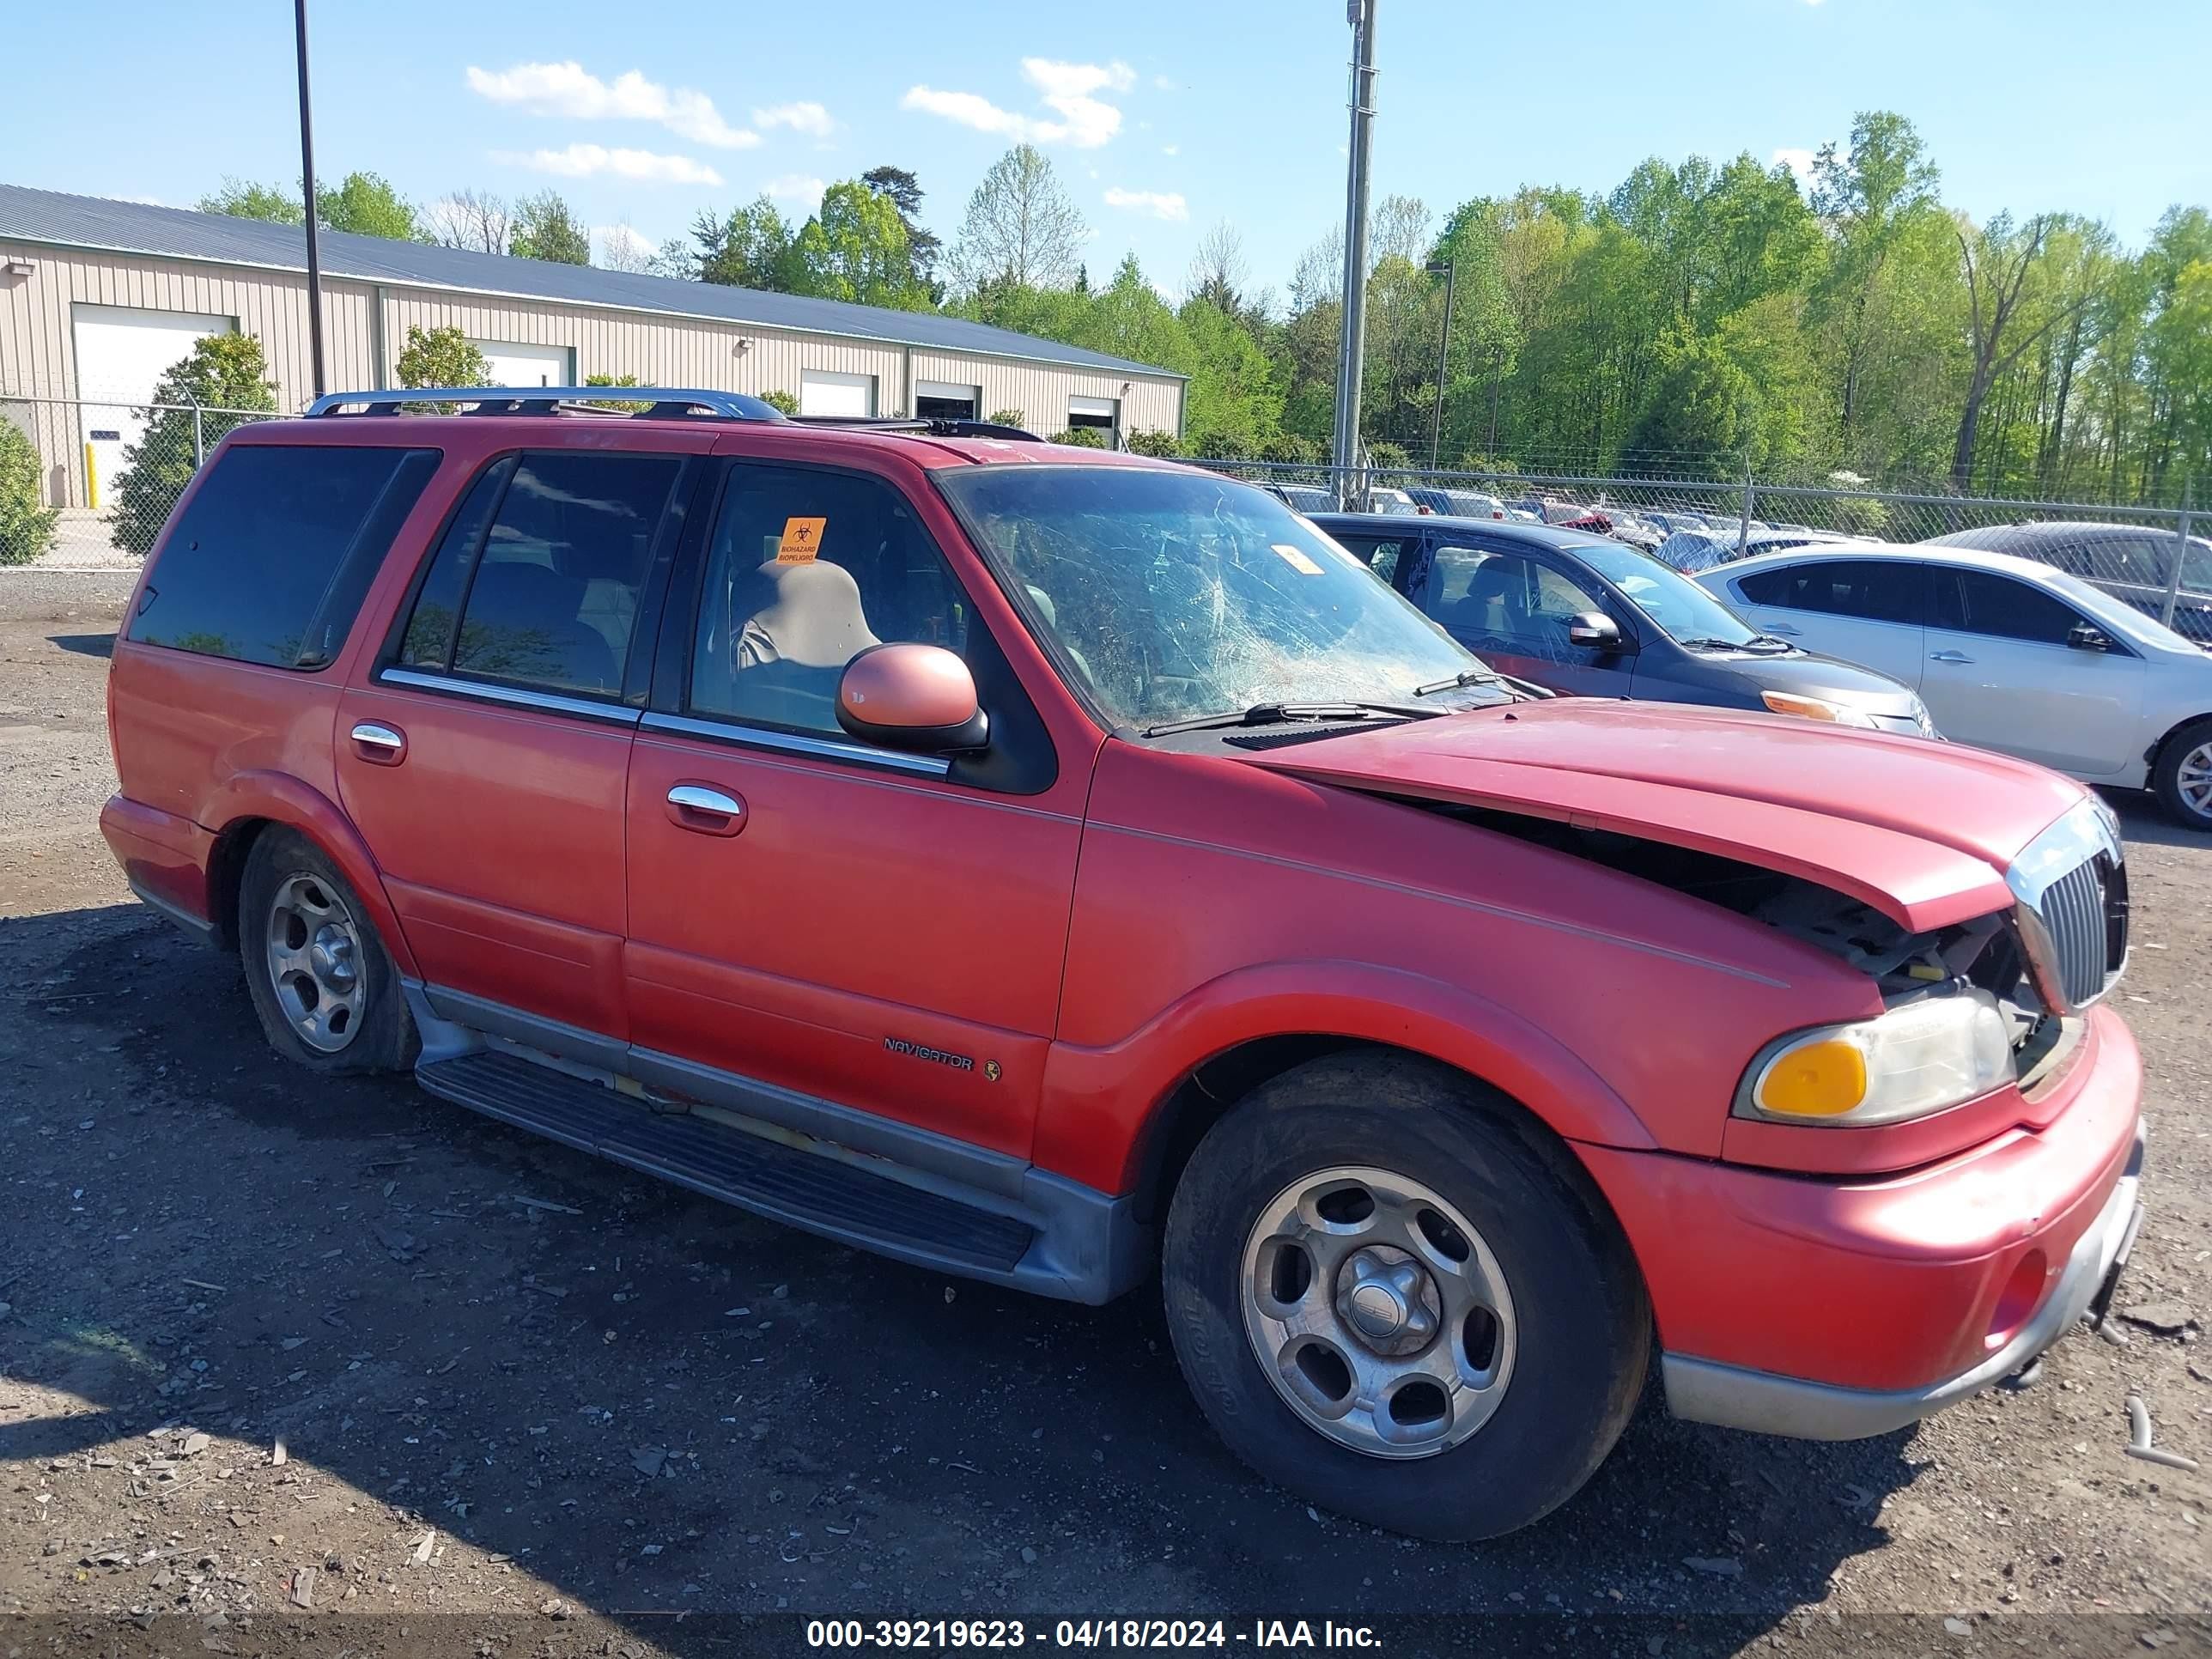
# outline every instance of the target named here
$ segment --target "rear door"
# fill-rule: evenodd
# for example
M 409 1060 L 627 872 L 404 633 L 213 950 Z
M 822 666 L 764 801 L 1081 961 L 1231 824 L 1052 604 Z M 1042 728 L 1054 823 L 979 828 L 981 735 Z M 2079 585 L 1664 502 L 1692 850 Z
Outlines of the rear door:
M 1088 762 L 1060 766 L 1051 738 L 943 549 L 957 531 L 941 506 L 886 476 L 840 465 L 730 459 L 710 529 L 688 553 L 660 648 L 660 672 L 636 744 L 627 797 L 631 914 L 626 957 L 635 1047 L 706 1070 L 702 1086 L 765 1085 L 1026 1158 L 1057 1010 Z M 991 721 L 992 751 L 978 764 L 893 752 L 854 741 L 836 720 L 834 691 L 846 660 L 875 643 L 904 641 L 943 645 L 968 660 Z
M 1927 568 L 1917 560 L 1899 558 L 1808 559 L 1725 578 L 1723 585 L 1739 611 L 1755 628 L 1812 651 L 1873 669 L 1912 688 L 1921 685 L 1927 602 Z M 1951 733 L 1937 714 L 1938 727 Z
M 344 805 L 371 848 L 434 1003 L 495 1031 L 517 1013 L 619 1041 L 627 1032 L 619 954 L 626 921 L 623 805 L 631 744 L 649 681 L 649 645 L 684 507 L 702 462 L 673 446 L 665 453 L 551 448 L 501 456 L 477 474 L 444 530 L 382 653 L 342 699 L 337 737 L 338 783 Z M 557 1033 L 537 1034 L 558 1050 Z
M 1633 651 L 1597 651 L 1571 642 L 1568 630 L 1574 617 L 1589 612 L 1613 617 L 1626 640 L 1635 641 L 1634 623 L 1618 616 L 1613 606 L 1562 568 L 1527 550 L 1447 543 L 1436 548 L 1414 580 L 1413 596 L 1424 611 L 1457 641 L 1502 672 L 1563 693 L 1625 698 L 1632 694 L 1635 659 Z
M 2003 573 L 1934 563 L 1925 674 L 1919 689 L 1937 726 L 1947 737 L 2016 755 L 2070 773 L 2089 776 L 2118 773 L 2134 758 L 2145 664 L 2124 642 L 2055 592 Z M 2109 639 L 2108 649 L 2085 649 L 2069 643 L 2076 627 L 2097 627 Z

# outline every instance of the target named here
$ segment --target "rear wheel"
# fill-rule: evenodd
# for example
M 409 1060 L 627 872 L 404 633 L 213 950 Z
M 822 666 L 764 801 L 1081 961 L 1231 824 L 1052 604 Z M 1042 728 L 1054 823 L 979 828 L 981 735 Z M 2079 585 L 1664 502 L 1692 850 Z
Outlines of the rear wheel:
M 1323 1058 L 1264 1084 L 1209 1133 L 1182 1175 L 1170 1209 L 1163 1271 L 1170 1330 L 1188 1380 L 1224 1440 L 1261 1474 L 1318 1504 L 1401 1532 L 1436 1539 L 1486 1538 L 1531 1522 L 1573 1494 L 1599 1466 L 1633 1413 L 1648 1363 L 1650 1319 L 1639 1275 L 1615 1224 L 1572 1158 L 1501 1096 L 1448 1069 L 1413 1057 L 1369 1054 Z
M 255 840 L 240 884 L 238 934 L 249 991 L 267 1037 L 277 1052 L 310 1069 L 333 1074 L 394 1071 L 410 1066 L 418 1045 L 397 974 L 359 898 L 326 854 L 296 830 L 271 828 Z
M 2175 733 L 2161 747 L 2152 780 L 2154 789 L 2170 814 L 2187 827 L 2212 832 L 2212 718 L 2195 722 Z

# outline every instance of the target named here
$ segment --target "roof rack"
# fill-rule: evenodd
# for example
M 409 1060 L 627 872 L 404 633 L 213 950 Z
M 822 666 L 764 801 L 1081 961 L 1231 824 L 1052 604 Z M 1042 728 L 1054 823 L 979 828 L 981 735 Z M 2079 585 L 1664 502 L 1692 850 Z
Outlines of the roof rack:
M 647 409 L 630 413 L 653 419 L 707 418 L 773 422 L 787 419 L 775 405 L 746 394 L 720 391 L 653 387 L 597 386 L 529 388 L 422 388 L 332 392 L 316 398 L 305 413 L 311 417 L 329 417 L 356 409 L 360 416 L 390 416 L 410 406 L 434 404 L 471 406 L 471 414 L 553 416 L 564 410 L 609 414 L 591 405 L 611 404 L 647 404 Z
M 1044 442 L 1038 434 L 1012 425 L 963 417 L 931 416 L 921 417 L 832 416 L 799 416 L 793 418 L 798 423 L 845 429 L 947 437 L 987 438 L 1014 441 Z

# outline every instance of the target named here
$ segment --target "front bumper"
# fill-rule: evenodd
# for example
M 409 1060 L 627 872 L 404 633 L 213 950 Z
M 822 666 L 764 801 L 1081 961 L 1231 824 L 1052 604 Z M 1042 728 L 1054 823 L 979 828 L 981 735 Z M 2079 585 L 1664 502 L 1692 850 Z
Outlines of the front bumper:
M 2145 1136 L 2139 1125 L 2130 1161 L 2093 1224 L 2081 1236 L 2041 1306 L 2000 1349 L 1973 1367 L 1923 1387 L 1884 1390 L 1842 1387 L 1674 1353 L 1662 1355 L 1662 1374 L 1669 1410 L 1678 1418 L 1770 1434 L 1820 1440 L 1849 1440 L 1889 1433 L 1979 1392 L 2025 1367 L 2086 1316 L 2101 1318 L 2111 1285 L 2133 1244 L 2143 1213 L 2138 1195 Z
M 2142 1152 L 2140 1055 L 2124 1023 L 2106 1006 L 2087 1012 L 2075 1060 L 2047 1088 L 2015 1100 L 2010 1117 L 1973 1108 L 1983 1127 L 1972 1144 L 1948 1152 L 1931 1148 L 1913 1165 L 1889 1174 L 1819 1175 L 1620 1148 L 1577 1147 L 1634 1249 L 1654 1310 L 1670 1404 L 1684 1417 L 1807 1437 L 1844 1438 L 1888 1431 L 1986 1386 L 2025 1364 L 2090 1309 L 2125 1249 L 2136 1222 Z

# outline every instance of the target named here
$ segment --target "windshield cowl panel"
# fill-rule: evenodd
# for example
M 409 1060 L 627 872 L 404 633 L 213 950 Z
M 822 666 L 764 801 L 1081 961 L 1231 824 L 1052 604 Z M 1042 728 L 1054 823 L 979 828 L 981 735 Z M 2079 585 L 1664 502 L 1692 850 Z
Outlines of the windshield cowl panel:
M 1485 666 L 1317 528 L 1265 492 L 1232 480 L 1182 470 L 1042 465 L 941 469 L 932 477 L 1031 628 L 1113 726 L 1146 728 L 1267 703 L 1402 702 L 1419 687 Z

